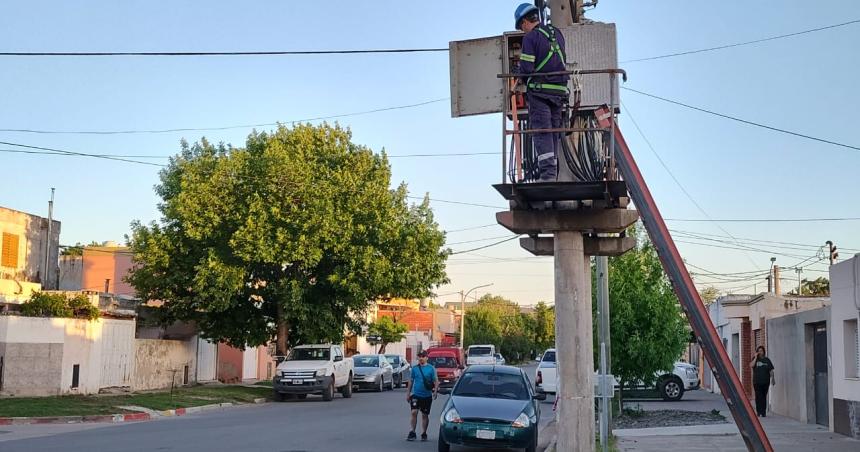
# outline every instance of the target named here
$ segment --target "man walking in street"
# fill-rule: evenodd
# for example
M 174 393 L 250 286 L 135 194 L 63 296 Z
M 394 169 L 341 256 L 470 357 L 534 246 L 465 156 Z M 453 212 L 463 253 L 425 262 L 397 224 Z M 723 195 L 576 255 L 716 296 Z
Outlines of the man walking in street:
M 407 401 L 409 402 L 411 410 L 411 429 L 407 437 L 408 442 L 416 440 L 416 431 L 418 412 L 422 412 L 422 428 L 421 441 L 427 441 L 427 431 L 429 424 L 429 415 L 431 410 L 432 402 L 437 396 L 439 383 L 436 372 L 434 367 L 428 364 L 427 356 L 427 352 L 422 350 L 418 353 L 419 365 L 412 367 L 410 380 L 407 384 Z
M 770 385 L 775 385 L 774 371 L 774 367 L 770 359 L 766 355 L 764 346 L 759 346 L 749 366 L 753 371 L 753 383 L 755 394 L 756 410 L 759 417 L 766 417 L 767 411 L 767 396 Z
M 538 8 L 532 4 L 522 3 L 514 13 L 516 29 L 525 32 L 518 71 L 519 74 L 534 74 L 566 71 L 565 42 L 562 33 L 551 25 L 541 24 Z M 532 75 L 523 77 L 526 91 L 530 129 L 557 129 L 562 127 L 562 110 L 569 97 L 568 85 L 569 75 Z M 539 172 L 539 182 L 554 182 L 557 178 L 558 154 L 561 149 L 561 132 L 542 132 L 531 134 L 536 152 Z

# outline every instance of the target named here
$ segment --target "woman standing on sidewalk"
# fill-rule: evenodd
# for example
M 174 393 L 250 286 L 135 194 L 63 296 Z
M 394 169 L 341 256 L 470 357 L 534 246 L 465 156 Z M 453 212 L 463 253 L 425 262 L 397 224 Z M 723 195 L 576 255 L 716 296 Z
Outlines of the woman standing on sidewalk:
M 774 367 L 770 359 L 766 355 L 764 346 L 758 346 L 749 367 L 753 370 L 753 383 L 755 395 L 756 409 L 758 416 L 762 417 L 766 417 L 767 407 L 767 396 L 770 385 L 775 385 L 774 371 Z

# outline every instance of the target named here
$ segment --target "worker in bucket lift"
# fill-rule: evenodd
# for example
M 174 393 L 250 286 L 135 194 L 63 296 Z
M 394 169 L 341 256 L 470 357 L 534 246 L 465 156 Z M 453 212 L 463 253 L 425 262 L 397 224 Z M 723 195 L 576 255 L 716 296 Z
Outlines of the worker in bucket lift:
M 525 33 L 518 71 L 519 74 L 532 74 L 567 71 L 564 51 L 565 43 L 562 33 L 552 26 L 541 23 L 538 8 L 532 4 L 523 3 L 514 11 L 515 27 Z M 569 97 L 568 85 L 569 75 L 532 75 L 520 79 L 526 88 L 530 129 L 562 128 L 562 110 Z M 539 175 L 539 182 L 552 182 L 556 180 L 558 168 L 558 154 L 561 149 L 561 132 L 531 134 L 537 155 Z

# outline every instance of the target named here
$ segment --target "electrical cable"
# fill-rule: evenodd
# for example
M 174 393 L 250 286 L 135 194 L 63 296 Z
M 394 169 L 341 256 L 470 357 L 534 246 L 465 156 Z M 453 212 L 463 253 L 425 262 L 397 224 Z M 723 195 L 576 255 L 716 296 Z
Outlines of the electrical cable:
M 72 131 L 33 129 L 0 128 L 0 132 L 9 132 L 43 134 L 78 134 L 101 135 L 128 134 L 155 134 L 181 132 L 204 131 L 217 131 L 243 128 L 270 127 L 286 124 L 300 123 L 362 115 L 395 110 L 413 108 L 449 100 L 450 97 L 432 99 L 416 103 L 395 106 L 378 108 L 370 110 L 316 117 L 283 121 L 266 123 L 235 125 L 194 128 L 190 127 L 184 128 L 129 130 L 106 130 Z
M 0 52 L 0 56 L 33 57 L 95 57 L 118 56 L 261 56 L 316 55 L 339 55 L 362 54 L 384 54 L 417 53 L 449 52 L 449 48 L 417 48 L 395 49 L 365 49 L 343 50 L 314 50 L 292 51 L 183 51 L 167 52 L 163 51 L 141 52 Z
M 49 151 L 45 154 L 63 155 L 87 157 L 97 158 L 137 164 L 160 167 L 165 167 L 166 165 L 124 158 L 98 154 L 84 153 L 54 148 L 42 147 L 9 142 L 0 141 L 0 144 L 44 151 Z M 34 154 L 37 152 L 29 152 Z
M 622 61 L 619 63 L 630 63 L 662 59 L 699 53 L 725 49 L 755 44 L 770 41 L 796 36 L 846 26 L 860 23 L 860 20 L 854 20 L 817 28 L 809 29 L 797 32 L 769 37 L 755 40 L 736 43 L 694 50 L 679 52 L 668 54 Z
M 507 242 L 514 240 L 521 236 L 518 234 L 512 237 L 487 245 L 471 249 L 465 250 L 455 251 L 450 254 L 453 255 L 468 253 L 475 251 L 492 247 Z
M 674 100 L 652 94 L 624 86 L 621 86 L 622 89 L 669 103 L 726 119 L 761 128 L 806 139 L 849 149 L 860 151 L 860 147 L 804 134 L 787 130 L 720 113 Z

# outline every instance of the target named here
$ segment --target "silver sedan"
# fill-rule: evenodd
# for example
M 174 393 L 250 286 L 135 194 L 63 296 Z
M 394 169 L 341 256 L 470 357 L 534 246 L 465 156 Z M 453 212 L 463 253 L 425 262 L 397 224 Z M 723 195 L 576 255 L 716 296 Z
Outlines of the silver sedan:
M 353 385 L 359 389 L 372 389 L 378 392 L 381 392 L 386 389 L 393 390 L 395 385 L 393 374 L 393 368 L 384 355 L 378 354 L 356 355 L 352 357 L 354 364 L 354 372 Z

